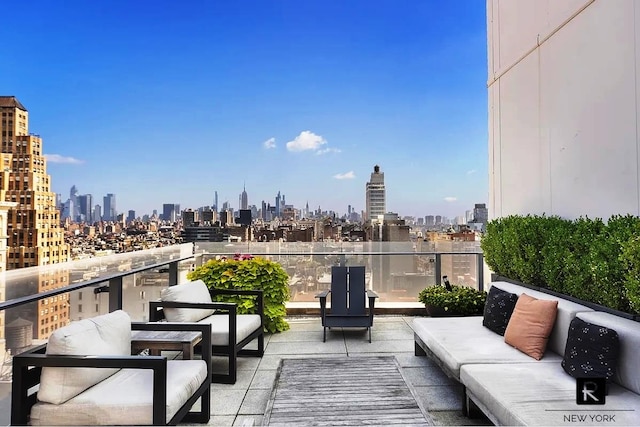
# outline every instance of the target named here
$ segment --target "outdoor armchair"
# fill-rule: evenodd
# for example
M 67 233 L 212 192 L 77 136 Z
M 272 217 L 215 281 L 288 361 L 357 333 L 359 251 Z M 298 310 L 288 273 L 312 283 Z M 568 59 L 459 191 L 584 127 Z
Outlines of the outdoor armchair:
M 152 324 L 132 323 L 127 313 L 119 311 L 72 323 L 55 331 L 47 343 L 13 357 L 11 425 L 174 425 L 180 422 L 192 422 L 207 423 L 210 418 L 210 353 L 204 352 L 202 360 L 169 360 L 164 356 L 131 355 L 131 330 L 198 331 L 202 333 L 204 345 L 210 344 L 210 326 L 189 324 Z M 200 412 L 189 412 L 199 398 L 201 402 Z
M 261 357 L 264 353 L 264 306 L 262 290 L 230 290 L 208 289 L 204 282 L 199 280 L 171 286 L 162 292 L 160 301 L 150 301 L 150 321 L 156 322 L 165 319 L 171 322 L 193 322 L 211 325 L 211 350 L 213 355 L 225 355 L 228 360 L 228 374 L 212 374 L 211 378 L 212 382 L 234 384 L 237 377 L 237 356 L 250 356 Z M 230 303 L 212 302 L 212 298 L 218 295 L 252 295 L 256 300 L 257 314 L 237 314 L 237 305 Z M 246 349 L 245 346 L 257 339 L 257 349 Z

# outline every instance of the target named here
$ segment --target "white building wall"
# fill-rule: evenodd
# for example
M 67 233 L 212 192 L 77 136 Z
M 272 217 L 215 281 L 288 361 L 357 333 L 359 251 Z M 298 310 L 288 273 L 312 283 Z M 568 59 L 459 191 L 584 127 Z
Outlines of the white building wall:
M 487 0 L 489 88 L 489 150 L 490 192 L 489 213 L 491 218 L 515 214 L 551 214 L 571 218 L 583 215 L 606 218 L 613 214 L 640 214 L 640 142 L 638 129 L 640 111 L 637 64 L 640 56 L 640 3 L 630 0 Z

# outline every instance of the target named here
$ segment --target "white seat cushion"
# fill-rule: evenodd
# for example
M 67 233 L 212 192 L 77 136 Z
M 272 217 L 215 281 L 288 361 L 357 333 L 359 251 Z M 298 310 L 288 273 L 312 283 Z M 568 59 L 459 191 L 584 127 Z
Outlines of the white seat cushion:
M 153 375 L 153 371 L 149 369 L 123 369 L 115 374 L 63 404 L 57 405 L 39 402 L 31 408 L 31 425 L 152 425 Z M 167 423 L 195 392 L 207 377 L 207 366 L 203 360 L 177 360 L 167 362 L 167 392 L 166 417 Z
M 415 318 L 412 323 L 413 330 L 434 354 L 455 377 L 459 378 L 460 366 L 470 363 L 527 363 L 532 361 L 531 357 L 508 345 L 504 341 L 504 337 L 483 326 L 481 316 L 470 316 L 466 317 Z M 559 355 L 547 350 L 543 357 L 538 363 L 549 362 L 560 363 L 563 358 Z
M 74 322 L 57 330 L 50 336 L 45 353 L 53 355 L 86 355 L 123 356 L 131 354 L 131 320 L 128 314 L 121 310 L 92 318 Z M 118 369 L 102 368 L 83 368 L 43 367 L 40 386 L 37 397 L 41 401 L 56 404 L 63 403 L 118 371 Z
M 491 414 L 492 421 L 500 425 L 541 425 L 545 426 L 556 425 L 640 425 L 640 395 L 616 384 L 610 385 L 605 405 L 584 406 L 576 404 L 576 379 L 566 374 L 559 363 L 541 363 L 535 362 L 501 365 L 478 364 L 464 365 L 460 371 L 460 379 L 467 389 L 467 393 L 478 398 L 482 410 Z M 615 422 L 606 422 L 596 415 L 615 415 Z M 568 421 L 573 415 L 586 417 Z
M 197 323 L 206 323 L 212 325 L 212 345 L 221 346 L 228 345 L 229 341 L 228 324 L 229 326 L 229 315 L 217 314 L 203 319 Z M 236 344 L 249 336 L 253 332 L 261 327 L 261 318 L 259 315 L 249 314 L 244 315 L 236 315 Z
M 203 303 L 212 303 L 209 291 L 205 283 L 201 280 L 198 280 L 169 287 L 161 291 L 161 301 L 180 302 Z M 202 319 L 213 314 L 215 310 L 211 309 L 175 308 L 164 308 L 164 313 L 167 320 L 171 322 L 197 322 Z

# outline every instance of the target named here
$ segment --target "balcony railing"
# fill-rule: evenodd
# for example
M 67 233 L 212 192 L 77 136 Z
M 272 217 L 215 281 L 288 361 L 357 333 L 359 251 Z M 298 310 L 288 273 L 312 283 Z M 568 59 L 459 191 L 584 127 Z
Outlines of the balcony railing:
M 368 286 L 381 295 L 379 306 L 398 304 L 418 306 L 417 295 L 420 290 L 429 285 L 439 284 L 442 276 L 447 274 L 451 281 L 482 289 L 484 282 L 482 253 L 475 241 L 462 244 L 425 244 L 374 242 L 325 244 L 272 242 L 268 243 L 205 243 L 176 245 L 160 248 L 92 258 L 60 264 L 28 268 L 0 273 L 0 408 L 10 394 L 11 368 L 11 355 L 19 353 L 35 345 L 44 344 L 54 330 L 72 321 L 92 317 L 122 308 L 128 312 L 134 321 L 148 321 L 148 302 L 158 299 L 162 290 L 169 285 L 186 281 L 187 273 L 213 257 L 228 256 L 238 253 L 257 255 L 280 262 L 290 276 L 291 301 L 288 306 L 317 304 L 314 297 L 317 292 L 330 287 L 330 266 L 340 264 L 366 266 Z M 0 425 L 9 419 L 6 420 L 0 415 Z

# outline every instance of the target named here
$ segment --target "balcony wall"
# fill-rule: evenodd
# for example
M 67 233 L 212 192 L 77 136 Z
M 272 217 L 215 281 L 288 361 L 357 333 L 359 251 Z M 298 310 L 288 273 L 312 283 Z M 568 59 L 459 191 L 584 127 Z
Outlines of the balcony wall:
M 517 0 L 487 0 L 489 62 L 489 152 L 490 190 L 489 212 L 492 218 L 515 214 L 552 214 L 573 218 L 583 215 L 606 218 L 613 214 L 640 214 L 640 143 L 638 130 L 640 113 L 637 63 L 640 56 L 640 5 L 633 0 Z

